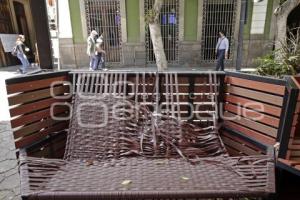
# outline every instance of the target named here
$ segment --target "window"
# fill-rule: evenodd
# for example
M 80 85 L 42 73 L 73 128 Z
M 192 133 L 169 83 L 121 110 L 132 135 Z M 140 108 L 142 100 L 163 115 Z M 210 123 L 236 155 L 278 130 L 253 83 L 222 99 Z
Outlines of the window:
M 87 22 L 88 34 L 93 30 L 96 30 L 99 34 L 103 33 L 103 39 L 104 43 L 103 43 L 106 54 L 105 58 L 106 62 L 116 63 L 120 62 L 121 54 L 121 23 L 120 8 L 120 4 L 119 0 L 85 0 L 86 18 Z
M 230 52 L 233 52 L 233 46 L 234 34 L 235 22 L 237 6 L 237 0 L 204 0 L 203 9 L 203 18 L 202 47 L 202 51 L 201 55 L 203 61 L 208 62 L 214 62 L 216 58 L 215 52 L 215 48 L 217 43 L 218 37 L 218 31 L 222 30 L 226 32 L 226 35 L 229 41 L 230 45 L 229 54 L 231 60 L 232 56 Z

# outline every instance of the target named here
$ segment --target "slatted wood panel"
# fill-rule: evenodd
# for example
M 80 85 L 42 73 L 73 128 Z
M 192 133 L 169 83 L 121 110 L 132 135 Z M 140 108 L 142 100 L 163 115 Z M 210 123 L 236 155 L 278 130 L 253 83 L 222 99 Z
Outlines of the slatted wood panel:
M 63 158 L 64 153 L 65 151 L 65 147 L 66 143 L 67 135 L 63 133 L 59 133 L 61 134 L 54 135 L 41 142 L 26 149 L 27 156 L 36 157 L 51 158 L 55 158 L 59 159 Z
M 295 96 L 293 99 L 291 94 L 291 98 L 289 101 L 289 107 L 292 108 L 287 111 L 290 111 L 286 114 L 286 118 L 291 118 L 291 124 L 290 122 L 291 127 L 289 127 L 288 132 L 285 132 L 286 136 L 282 138 L 283 142 L 280 149 L 279 156 L 280 157 L 279 162 L 289 167 L 293 168 L 292 173 L 295 169 L 299 175 L 300 173 L 300 77 L 298 76 L 296 77 L 292 77 L 288 80 L 292 83 L 290 87 L 292 87 L 289 91 L 290 93 L 294 92 Z M 295 91 L 292 90 L 294 89 Z
M 245 156 L 258 155 L 262 155 L 267 153 L 265 149 L 261 148 L 254 144 L 245 140 L 243 137 L 239 136 L 235 133 L 229 130 L 226 130 L 222 129 L 221 132 L 221 137 L 224 144 L 228 152 L 231 156 Z
M 70 100 L 69 93 L 70 93 L 68 81 L 68 72 L 58 72 L 54 73 L 50 73 L 14 78 L 6 80 L 6 85 L 8 97 L 9 109 L 11 117 L 11 126 L 13 130 L 13 134 L 15 141 L 16 148 L 23 148 L 45 139 L 50 135 L 61 132 L 68 128 L 68 120 L 64 119 L 69 116 L 69 107 L 67 104 Z
M 273 146 L 279 140 L 282 126 L 285 106 L 284 102 L 286 97 L 285 81 L 278 80 L 250 75 L 245 75 L 238 73 L 227 73 L 225 79 L 224 110 L 224 125 L 227 129 L 231 129 L 242 134 L 243 135 L 263 144 Z

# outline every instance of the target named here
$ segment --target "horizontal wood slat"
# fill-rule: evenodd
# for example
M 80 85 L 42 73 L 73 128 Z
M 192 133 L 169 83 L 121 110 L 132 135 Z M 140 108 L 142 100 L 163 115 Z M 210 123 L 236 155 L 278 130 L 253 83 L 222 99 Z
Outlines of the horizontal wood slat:
M 64 152 L 66 143 L 66 136 L 67 136 L 66 132 L 63 131 L 45 140 L 40 143 L 39 144 L 27 149 L 27 155 L 33 157 L 53 158 L 58 158 L 62 159 L 63 157 Z
M 235 149 L 240 151 L 241 152 L 246 155 L 258 155 L 262 154 L 260 152 L 253 149 L 248 146 L 239 139 L 238 139 L 235 137 L 230 136 L 230 134 L 225 132 L 225 133 L 226 134 L 222 133 L 222 141 L 224 142 L 225 146 L 228 146 Z
M 50 108 L 26 115 L 21 116 L 11 120 L 11 124 L 12 128 L 14 128 L 28 124 L 34 122 L 38 121 L 44 118 L 50 117 L 51 115 L 51 108 Z M 56 115 L 67 112 L 69 111 L 69 107 L 65 106 L 57 106 L 53 108 L 53 114 Z
M 25 103 L 34 101 L 51 97 L 51 95 L 59 96 L 69 92 L 69 86 L 65 85 L 61 85 L 63 86 L 58 86 L 56 87 L 39 90 L 33 92 L 23 93 L 9 97 L 8 100 L 10 106 L 18 104 L 23 104 Z M 52 90 L 52 95 L 51 93 Z
M 228 94 L 225 94 L 225 102 L 229 102 L 233 104 L 238 104 L 244 107 L 252 109 L 258 111 L 260 110 L 262 105 L 264 108 L 264 113 L 266 113 L 275 116 L 280 117 L 281 113 L 281 107 L 274 106 L 272 105 L 267 105 L 269 104 L 259 102 L 261 106 L 258 106 L 257 101 L 245 98 L 232 95 Z
M 57 82 L 61 82 L 69 80 L 67 76 L 58 76 L 60 77 L 49 78 L 47 79 L 37 80 L 26 82 L 7 85 L 7 93 L 10 94 L 22 92 L 25 92 L 39 89 L 44 88 L 50 87 L 52 83 Z
M 246 109 L 242 107 L 236 106 L 232 104 L 225 104 L 225 111 L 229 111 L 235 114 L 240 115 L 246 118 L 263 123 L 277 128 L 279 127 L 279 119 L 274 117 L 269 116 L 265 114 L 257 112 L 252 110 Z
M 234 121 L 234 122 L 251 129 L 253 129 L 257 131 L 261 132 L 270 137 L 276 138 L 277 136 L 277 129 L 273 128 L 263 124 L 256 122 L 240 116 L 227 112 L 226 113 L 225 111 L 224 116 L 229 119 L 225 119 L 227 120 Z
M 13 107 L 10 109 L 10 113 L 11 117 L 15 117 L 16 116 L 25 114 L 29 113 L 46 108 L 50 108 L 53 103 L 62 103 L 71 101 L 71 99 L 61 99 L 50 98 L 42 100 L 27 104 L 23 104 L 19 106 Z
M 222 138 L 223 137 L 226 137 L 231 138 L 231 139 L 239 142 L 240 144 L 245 145 L 252 149 L 260 154 L 265 154 L 265 150 L 261 149 L 252 143 L 249 142 L 241 138 L 234 133 L 230 133 L 226 130 L 221 130 L 220 134 Z
M 278 161 L 287 165 L 292 166 L 300 165 L 300 161 L 289 160 L 280 158 L 278 158 Z
M 253 99 L 263 102 L 279 106 L 282 106 L 283 102 L 283 98 L 279 96 L 268 94 L 261 92 L 251 90 L 229 85 L 229 86 L 226 87 L 226 92 L 228 93 Z
M 224 121 L 224 125 L 229 128 L 235 130 L 244 135 L 255 140 L 264 144 L 270 145 L 274 145 L 276 142 L 275 138 L 269 137 L 258 132 L 250 129 L 248 128 L 232 122 L 230 121 Z
M 64 122 L 57 124 L 51 127 L 34 134 L 18 139 L 20 140 L 15 141 L 16 148 L 22 148 L 29 145 L 33 144 L 46 137 L 47 135 L 52 134 L 56 132 L 58 132 L 68 128 L 68 122 Z
M 44 128 L 50 127 L 51 126 L 57 123 L 61 122 L 61 120 L 55 120 L 50 117 L 49 118 L 45 118 L 40 121 L 37 122 L 23 127 L 18 129 L 18 130 L 13 131 L 14 137 L 16 139 L 20 137 L 25 136 L 40 130 Z M 58 116 L 65 117 L 69 114 L 62 113 L 64 114 Z
M 244 79 L 235 77 L 226 76 L 225 81 L 225 83 L 247 88 L 253 89 L 261 91 L 275 94 L 280 95 L 284 95 L 285 91 L 285 87 L 284 86 L 267 83 L 251 80 Z

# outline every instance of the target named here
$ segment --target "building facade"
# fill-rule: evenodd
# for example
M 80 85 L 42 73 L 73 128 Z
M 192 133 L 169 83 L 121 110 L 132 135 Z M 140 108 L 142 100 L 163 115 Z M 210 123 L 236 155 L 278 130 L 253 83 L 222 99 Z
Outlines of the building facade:
M 155 63 L 150 36 L 145 19 L 148 11 L 153 6 L 154 0 L 58 0 L 58 18 L 60 62 L 61 66 L 76 68 L 88 67 L 89 58 L 86 54 L 86 40 L 91 30 L 95 30 L 103 34 L 105 49 L 107 51 L 106 60 L 110 65 L 125 66 L 150 66 Z M 163 41 L 166 55 L 170 65 L 193 67 L 207 67 L 215 65 L 215 55 L 214 50 L 217 40 L 217 34 L 219 30 L 224 30 L 230 42 L 230 58 L 227 66 L 234 68 L 237 57 L 238 38 L 240 27 L 241 5 L 241 1 L 233 0 L 165 0 L 161 12 L 161 25 Z M 244 24 L 243 43 L 243 67 L 251 67 L 255 66 L 254 59 L 275 48 L 274 44 L 276 20 L 273 11 L 279 4 L 281 0 L 263 0 L 259 2 L 248 0 L 246 11 L 246 20 Z

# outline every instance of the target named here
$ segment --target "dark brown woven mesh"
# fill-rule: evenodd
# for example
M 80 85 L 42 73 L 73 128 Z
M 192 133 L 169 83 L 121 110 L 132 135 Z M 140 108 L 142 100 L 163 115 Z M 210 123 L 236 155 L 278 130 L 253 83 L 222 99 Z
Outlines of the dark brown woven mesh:
M 23 186 L 23 193 L 36 199 L 78 199 L 149 199 L 153 198 L 162 199 L 210 198 L 243 197 L 262 197 L 273 191 L 274 186 L 272 174 L 273 174 L 273 161 L 266 156 L 250 156 L 248 157 L 224 157 L 202 158 L 198 159 L 197 165 L 193 165 L 182 159 L 150 159 L 139 157 L 115 159 L 100 161 L 89 162 L 28 158 L 21 161 L 21 171 Z
M 67 140 L 64 160 L 56 159 L 44 159 L 20 156 L 20 167 L 22 196 L 32 199 L 73 199 L 198 199 L 252 197 L 263 197 L 274 192 L 274 161 L 267 156 L 229 157 L 226 152 L 218 134 L 213 127 L 207 128 L 200 128 L 192 124 L 180 122 L 176 119 L 169 116 L 157 115 L 149 111 L 147 107 L 137 103 L 137 97 L 134 102 L 124 98 L 127 87 L 123 86 L 123 95 L 116 96 L 117 93 L 89 94 L 82 95 L 76 94 L 73 100 L 73 108 Z M 111 90 L 112 78 L 124 77 L 125 81 L 126 76 L 111 76 L 105 78 L 104 91 Z M 85 86 L 85 90 L 77 89 L 83 92 L 94 91 L 88 78 L 86 84 L 80 84 Z M 158 94 L 158 78 L 155 82 L 156 91 Z M 171 100 L 166 104 L 171 105 L 176 103 Z M 158 98 L 153 98 L 157 101 L 156 110 L 158 106 Z M 166 80 L 166 88 L 170 85 Z M 174 92 L 178 95 L 178 89 Z M 101 80 L 100 89 L 103 85 Z M 164 92 L 168 94 L 168 89 Z
M 118 158 L 124 156 L 134 156 L 138 155 L 150 157 L 162 158 L 179 157 L 191 158 L 213 156 L 220 155 L 226 153 L 219 137 L 214 130 L 200 128 L 188 123 L 181 123 L 177 120 L 167 116 L 155 115 L 148 110 L 146 106 L 142 106 L 134 102 L 116 96 L 92 95 L 76 95 L 74 105 L 73 114 L 71 119 L 65 156 L 67 160 L 81 159 L 98 160 L 110 158 Z

